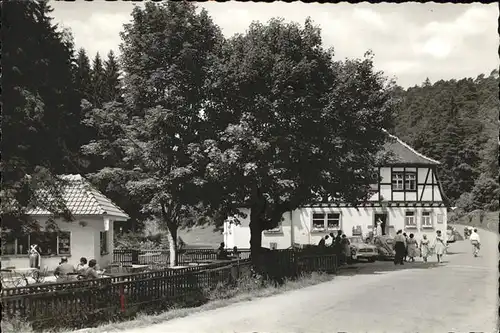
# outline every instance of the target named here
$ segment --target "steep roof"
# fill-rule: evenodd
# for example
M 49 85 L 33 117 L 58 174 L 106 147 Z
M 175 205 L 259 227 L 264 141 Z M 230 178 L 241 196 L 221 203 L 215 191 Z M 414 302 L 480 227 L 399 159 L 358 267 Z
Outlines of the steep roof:
M 90 184 L 85 178 L 78 174 L 72 175 L 63 175 L 59 177 L 68 182 L 64 187 L 63 197 L 66 202 L 66 205 L 73 215 L 108 215 L 112 217 L 117 217 L 121 219 L 129 219 L 130 216 L 103 194 Z M 28 211 L 28 214 L 33 216 L 42 215 L 49 215 L 50 212 L 42 208 L 36 208 Z
M 390 134 L 386 131 L 384 132 L 388 135 L 388 139 L 384 145 L 384 151 L 389 154 L 388 159 L 384 164 L 387 165 L 393 165 L 402 164 L 409 165 L 413 164 L 426 165 L 437 165 L 441 164 L 440 162 L 430 158 L 418 152 L 407 144 L 395 136 Z

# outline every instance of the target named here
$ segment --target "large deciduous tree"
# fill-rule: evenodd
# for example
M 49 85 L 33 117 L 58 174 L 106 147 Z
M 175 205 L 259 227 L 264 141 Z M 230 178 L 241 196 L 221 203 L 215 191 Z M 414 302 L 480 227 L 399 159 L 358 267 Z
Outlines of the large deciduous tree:
M 177 236 L 177 230 L 183 215 L 200 202 L 200 188 L 203 184 L 204 165 L 203 150 L 200 143 L 204 140 L 203 106 L 206 102 L 205 89 L 212 56 L 222 42 L 222 35 L 204 10 L 198 13 L 192 3 L 170 1 L 162 4 L 146 3 L 143 9 L 136 7 L 132 13 L 132 23 L 125 25 L 122 35 L 121 62 L 124 73 L 123 103 L 113 102 L 90 112 L 88 123 L 99 129 L 101 137 L 85 147 L 87 153 L 116 156 L 117 167 L 102 169 L 97 176 L 121 182 L 129 195 L 141 204 L 143 213 L 157 220 L 161 226 L 168 231 L 171 255 L 171 265 L 175 265 Z
M 206 108 L 206 117 L 222 130 L 218 140 L 213 141 L 209 151 L 211 162 L 208 166 L 208 176 L 216 178 L 221 185 L 212 187 L 211 204 L 231 214 L 244 205 L 250 208 L 250 243 L 252 258 L 258 258 L 263 231 L 278 226 L 284 213 L 309 203 L 327 198 L 342 200 L 355 204 L 367 197 L 377 156 L 386 138 L 382 129 L 391 125 L 392 112 L 391 85 L 379 72 L 375 72 L 370 53 L 363 60 L 333 61 L 333 51 L 323 48 L 319 29 L 308 19 L 303 27 L 273 18 L 268 24 L 252 23 L 245 35 L 238 35 L 226 42 L 219 64 L 214 70 L 213 87 L 210 104 Z

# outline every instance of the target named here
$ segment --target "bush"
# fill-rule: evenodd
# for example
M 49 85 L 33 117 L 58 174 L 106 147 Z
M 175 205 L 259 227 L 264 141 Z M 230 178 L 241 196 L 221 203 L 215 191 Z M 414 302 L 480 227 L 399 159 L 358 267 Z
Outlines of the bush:
M 129 232 L 115 236 L 115 249 L 130 249 L 153 250 L 161 250 L 168 249 L 168 241 L 165 233 L 151 234 L 146 236 L 142 234 L 134 233 Z

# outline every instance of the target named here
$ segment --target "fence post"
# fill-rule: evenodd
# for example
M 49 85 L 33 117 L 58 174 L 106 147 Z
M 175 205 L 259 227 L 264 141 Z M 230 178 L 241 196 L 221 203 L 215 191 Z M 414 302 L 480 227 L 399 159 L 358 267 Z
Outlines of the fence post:
M 139 250 L 132 250 L 131 254 L 132 258 L 132 264 L 139 264 Z

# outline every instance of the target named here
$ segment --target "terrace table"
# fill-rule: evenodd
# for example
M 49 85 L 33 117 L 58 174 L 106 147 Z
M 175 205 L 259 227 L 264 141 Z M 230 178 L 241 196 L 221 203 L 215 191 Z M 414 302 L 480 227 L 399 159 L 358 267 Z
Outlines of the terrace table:
M 16 288 L 20 283 L 23 279 L 26 283 L 26 285 L 29 285 L 29 278 L 33 278 L 33 273 L 39 269 L 35 268 L 16 268 L 14 269 L 2 269 L 2 272 L 10 272 L 13 281 L 12 282 Z M 14 274 L 15 275 L 19 275 L 19 278 L 15 279 L 12 275 Z

